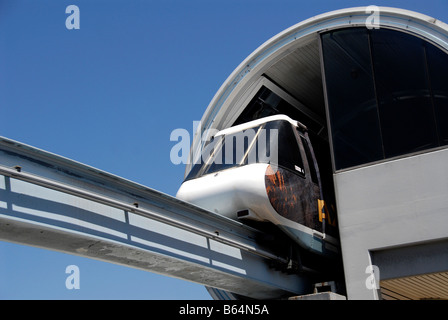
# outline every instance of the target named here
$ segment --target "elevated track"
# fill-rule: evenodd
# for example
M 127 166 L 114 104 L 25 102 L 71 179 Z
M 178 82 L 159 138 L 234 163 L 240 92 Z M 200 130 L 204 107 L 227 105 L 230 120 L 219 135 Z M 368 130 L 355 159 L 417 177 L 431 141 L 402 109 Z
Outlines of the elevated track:
M 0 240 L 60 251 L 149 271 L 194 282 L 256 299 L 274 299 L 310 292 L 310 279 L 297 273 L 291 274 L 271 266 L 286 266 L 289 261 L 287 254 L 288 243 L 280 245 L 267 240 L 263 232 L 181 201 L 175 198 L 133 182 L 54 154 L 5 138 L 0 138 Z

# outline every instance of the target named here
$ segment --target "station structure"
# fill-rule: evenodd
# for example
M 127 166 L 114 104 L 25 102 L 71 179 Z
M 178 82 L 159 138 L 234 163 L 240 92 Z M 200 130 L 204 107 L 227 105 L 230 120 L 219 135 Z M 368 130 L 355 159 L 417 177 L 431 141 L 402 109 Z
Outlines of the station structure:
M 332 182 L 336 205 L 347 299 L 448 299 L 448 123 L 448 25 L 432 17 L 402 9 L 370 6 L 339 10 L 316 16 L 295 25 L 265 42 L 241 63 L 221 86 L 203 115 L 201 131 L 197 133 L 192 145 L 192 154 L 201 149 L 209 129 L 222 130 L 235 124 L 273 114 L 285 114 L 307 125 L 321 172 Z M 258 299 L 276 299 L 307 294 L 311 279 L 302 274 L 286 273 L 271 265 L 288 263 L 288 257 L 273 246 L 260 240 L 265 236 L 258 230 L 137 184 L 87 166 L 2 137 L 0 146 L 0 239 L 62 251 L 121 264 L 200 283 L 219 290 L 214 293 L 225 299 L 233 294 Z M 186 176 L 191 169 L 187 164 Z

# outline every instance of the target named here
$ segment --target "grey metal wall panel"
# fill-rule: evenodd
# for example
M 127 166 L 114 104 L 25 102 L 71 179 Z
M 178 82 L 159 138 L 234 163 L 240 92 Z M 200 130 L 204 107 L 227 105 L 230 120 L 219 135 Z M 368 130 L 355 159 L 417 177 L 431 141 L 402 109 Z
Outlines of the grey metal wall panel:
M 348 299 L 373 299 L 377 298 L 375 291 L 367 288 L 366 281 L 370 274 L 365 271 L 371 263 L 370 251 L 387 248 L 398 247 L 421 242 L 440 240 L 448 237 L 448 159 L 448 149 L 442 149 L 437 151 L 426 153 L 360 168 L 335 174 L 335 183 L 341 241 L 348 295 Z

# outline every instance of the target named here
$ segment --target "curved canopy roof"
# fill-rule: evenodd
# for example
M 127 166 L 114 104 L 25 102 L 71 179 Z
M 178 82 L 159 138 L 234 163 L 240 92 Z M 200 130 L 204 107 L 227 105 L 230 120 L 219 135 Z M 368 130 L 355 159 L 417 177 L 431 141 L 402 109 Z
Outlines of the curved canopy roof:
M 232 73 L 222 85 L 208 106 L 201 121 L 201 128 L 202 132 L 198 132 L 193 140 L 192 151 L 198 151 L 206 138 L 207 130 L 211 128 L 220 130 L 232 125 L 246 106 L 251 93 L 261 81 L 269 81 L 288 93 L 297 103 L 304 107 L 306 112 L 315 119 L 321 119 L 325 122 L 325 106 L 323 89 L 319 34 L 332 30 L 351 27 L 384 28 L 400 31 L 419 37 L 448 52 L 448 25 L 434 18 L 408 10 L 394 8 L 369 6 L 338 10 L 316 16 L 299 23 L 287 29 L 265 42 L 242 62 Z M 187 164 L 186 173 L 191 169 Z

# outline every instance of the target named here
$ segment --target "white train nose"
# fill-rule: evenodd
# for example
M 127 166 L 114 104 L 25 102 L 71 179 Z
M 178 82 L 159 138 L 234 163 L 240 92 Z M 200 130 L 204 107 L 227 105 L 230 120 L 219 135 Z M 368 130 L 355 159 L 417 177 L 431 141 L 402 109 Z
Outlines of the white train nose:
M 183 183 L 177 193 L 176 197 L 184 201 L 189 202 L 205 209 L 228 217 L 232 219 L 238 219 L 238 212 L 251 209 L 251 213 L 244 217 L 259 221 L 266 220 L 261 213 L 266 208 L 270 206 L 265 187 L 264 178 L 267 164 L 253 164 L 206 175 L 199 178 L 186 181 Z
M 268 222 L 274 224 L 305 249 L 324 255 L 330 254 L 325 242 L 332 237 L 326 237 L 323 226 L 326 222 L 323 214 L 319 214 L 318 201 L 323 199 L 317 166 L 310 141 L 304 126 L 284 115 L 274 115 L 225 129 L 217 133 L 212 141 L 205 147 L 202 162 L 195 165 L 177 193 L 177 197 L 212 212 L 234 219 L 248 219 Z M 336 250 L 331 250 L 333 255 Z

